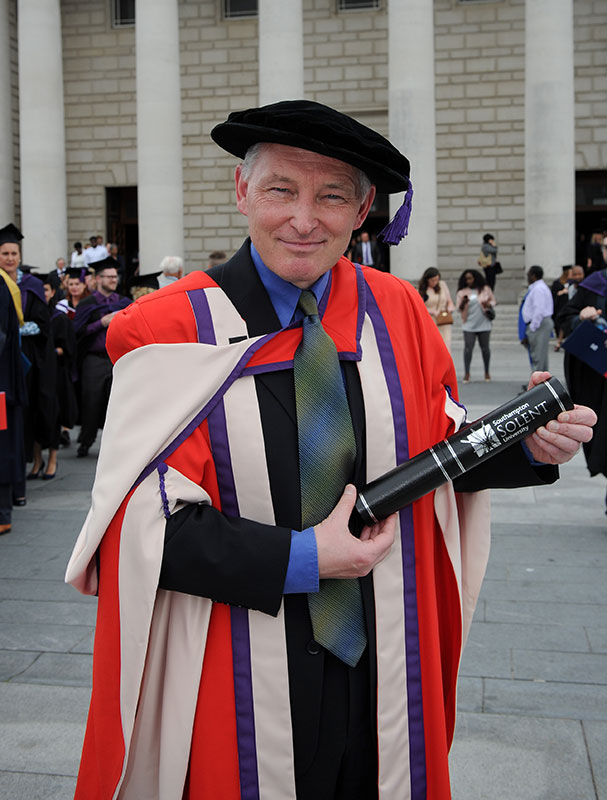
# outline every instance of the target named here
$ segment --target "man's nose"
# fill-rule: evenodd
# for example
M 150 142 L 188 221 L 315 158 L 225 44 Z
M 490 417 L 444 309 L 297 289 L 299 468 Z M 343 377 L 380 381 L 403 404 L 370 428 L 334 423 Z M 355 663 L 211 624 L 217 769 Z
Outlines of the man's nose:
M 291 224 L 297 231 L 301 235 L 308 235 L 317 227 L 318 223 L 317 209 L 314 202 L 299 198 L 292 208 Z

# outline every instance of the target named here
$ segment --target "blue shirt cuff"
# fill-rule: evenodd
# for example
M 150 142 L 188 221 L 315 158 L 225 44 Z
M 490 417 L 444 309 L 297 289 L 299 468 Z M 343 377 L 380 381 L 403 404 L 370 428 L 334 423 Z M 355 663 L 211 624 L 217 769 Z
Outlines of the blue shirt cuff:
M 291 546 L 285 581 L 282 594 L 318 592 L 319 588 L 317 548 L 313 526 L 302 531 L 291 531 Z
M 535 459 L 527 446 L 524 441 L 521 441 L 521 445 L 524 452 L 529 462 L 533 466 L 546 466 L 545 462 L 540 462 Z

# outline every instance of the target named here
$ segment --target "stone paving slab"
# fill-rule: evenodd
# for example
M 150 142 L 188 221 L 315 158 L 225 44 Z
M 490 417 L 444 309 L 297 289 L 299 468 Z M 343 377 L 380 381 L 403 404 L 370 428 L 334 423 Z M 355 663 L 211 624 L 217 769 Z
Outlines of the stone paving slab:
M 501 601 L 489 599 L 482 601 L 477 608 L 477 619 L 489 622 L 510 622 L 522 624 L 530 623 L 547 624 L 559 626 L 578 625 L 598 627 L 606 622 L 606 609 L 602 606 L 589 603 L 560 603 L 544 601 L 530 602 L 512 601 Z
M 519 598 L 522 602 L 545 601 L 549 598 L 556 603 L 588 603 L 595 604 L 604 608 L 607 603 L 605 584 L 597 585 L 587 581 L 581 583 L 557 584 L 546 581 L 541 582 L 529 579 L 523 580 L 496 580 L 491 574 L 485 581 L 481 593 L 481 598 L 491 598 L 497 600 L 508 600 L 515 601 Z
M 607 721 L 607 692 L 604 685 L 600 685 L 524 680 L 504 680 L 485 678 L 483 700 L 483 711 L 488 714 L 516 714 L 521 716 L 563 718 L 578 720 L 595 720 Z
M 76 779 L 72 777 L 63 777 L 47 775 L 38 775 L 20 772 L 1 772 L 0 777 L 0 797 L 4 800 L 73 800 L 76 783 Z
M 83 625 L 53 625 L 49 624 L 25 625 L 18 623 L 0 623 L 0 650 L 15 650 L 61 652 L 67 652 L 80 643 L 90 632 L 90 627 Z
M 541 650 L 551 651 L 557 650 L 563 653 L 578 652 L 589 652 L 589 644 L 582 626 L 557 626 L 534 624 L 480 622 L 475 623 L 470 633 L 466 648 L 474 648 L 492 650 L 502 646 L 505 641 L 513 648 L 536 651 Z
M 607 800 L 607 763 L 605 743 L 607 740 L 607 722 L 600 722 L 584 721 L 583 727 L 591 764 L 592 772 L 597 790 L 597 800 Z
M 7 681 L 19 675 L 23 672 L 40 656 L 40 652 L 14 651 L 10 651 L 0 650 L 0 681 Z
M 62 776 L 76 776 L 83 737 L 83 721 L 86 716 L 90 694 L 88 688 L 35 685 L 27 685 L 12 682 L 0 684 L 0 706 L 3 710 L 0 720 L 0 771 L 23 772 Z
M 83 624 L 94 625 L 96 613 L 95 604 L 88 604 L 84 607 L 79 603 L 55 601 L 54 602 L 30 600 L 0 600 L 0 623 L 12 621 L 17 621 L 22 624 L 58 624 L 62 625 Z
M 92 681 L 92 655 L 75 653 L 64 654 L 60 653 L 46 653 L 41 654 L 33 663 L 16 677 L 12 680 L 22 683 L 32 683 L 50 685 L 91 687 Z
M 90 596 L 83 595 L 76 591 L 62 580 L 46 581 L 38 579 L 20 579 L 0 578 L 0 601 L 9 599 L 23 601 L 35 601 L 42 600 L 52 602 L 59 602 L 63 601 L 78 605 L 85 604 L 96 605 L 96 599 Z
M 596 800 L 596 795 L 588 764 L 584 734 L 580 722 L 569 720 L 537 719 L 508 716 L 493 717 L 481 714 L 463 713 L 458 716 L 455 739 L 451 757 L 451 768 L 453 800 L 564 800 Z
M 514 649 L 512 651 L 513 677 L 517 679 L 538 680 L 592 684 L 603 685 L 607 694 L 607 654 L 587 653 L 568 653 L 564 658 L 562 652 L 543 652 Z

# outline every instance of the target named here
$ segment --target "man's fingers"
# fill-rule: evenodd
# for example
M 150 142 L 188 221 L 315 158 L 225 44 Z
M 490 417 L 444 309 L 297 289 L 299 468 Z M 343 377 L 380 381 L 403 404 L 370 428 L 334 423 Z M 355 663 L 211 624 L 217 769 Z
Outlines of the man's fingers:
M 544 382 L 548 380 L 551 376 L 550 372 L 545 372 L 536 371 L 531 374 L 528 385 L 528 390 L 539 384 Z
M 569 423 L 590 426 L 594 426 L 597 421 L 597 415 L 592 409 L 586 406 L 575 405 L 573 410 L 563 412 L 558 416 L 557 421 L 561 423 Z

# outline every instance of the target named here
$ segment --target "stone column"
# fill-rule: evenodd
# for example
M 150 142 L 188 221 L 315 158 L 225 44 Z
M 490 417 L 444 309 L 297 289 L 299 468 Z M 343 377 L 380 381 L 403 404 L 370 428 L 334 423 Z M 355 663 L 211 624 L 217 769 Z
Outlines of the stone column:
M 573 16 L 572 0 L 526 0 L 525 59 L 525 262 L 527 267 L 537 264 L 543 267 L 548 276 L 557 276 L 563 264 L 573 263 L 575 258 L 575 186 Z
M 67 231 L 66 174 L 60 0 L 18 0 L 19 95 L 20 165 L 21 175 L 21 228 L 24 235 L 22 261 L 47 271 L 53 268 L 57 257 L 68 257 Z
M 13 168 L 13 148 L 11 74 L 10 51 L 9 10 L 8 0 L 0 0 L 0 108 L 4 109 L 0 117 L 0 228 L 14 219 Z
M 259 0 L 258 18 L 259 32 L 259 104 L 263 105 L 283 100 L 304 98 L 303 41 L 303 21 L 302 0 Z
M 176 0 L 136 0 L 136 79 L 138 198 L 140 274 L 156 272 L 163 257 L 169 255 L 184 256 L 183 228 L 183 186 L 182 161 L 181 104 L 178 4 Z
M 437 266 L 437 215 L 434 73 L 434 31 L 433 4 L 427 0 L 391 0 L 388 5 L 389 47 L 388 82 L 389 114 L 389 139 L 411 161 L 411 177 L 414 190 L 409 234 L 399 246 L 390 248 L 391 272 L 415 283 L 428 266 Z M 390 197 L 390 213 L 392 217 L 404 198 L 402 194 Z

